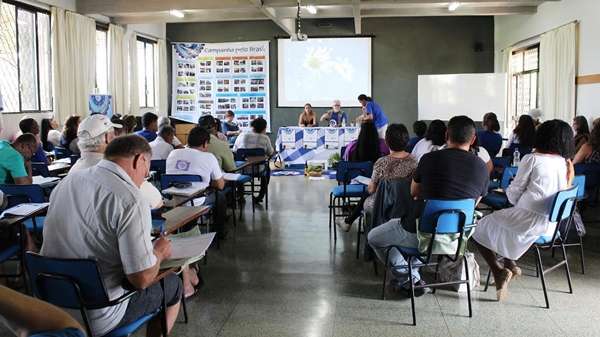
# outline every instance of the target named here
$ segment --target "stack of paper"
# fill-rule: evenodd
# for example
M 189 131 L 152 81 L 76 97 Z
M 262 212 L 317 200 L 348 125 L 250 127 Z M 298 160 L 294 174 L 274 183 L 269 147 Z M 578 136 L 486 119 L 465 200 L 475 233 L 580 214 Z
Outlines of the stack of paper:
M 224 173 L 223 176 L 224 180 L 229 181 L 237 181 L 241 176 L 241 174 L 229 173 Z
M 369 185 L 371 182 L 371 178 L 366 177 L 362 176 L 358 176 L 353 179 L 352 179 L 351 183 L 354 184 L 358 184 Z
M 10 208 L 6 210 L 0 215 L 0 219 L 5 217 L 9 215 L 16 216 L 27 216 L 33 214 L 38 211 L 48 207 L 49 203 L 23 203 Z
M 202 182 L 192 182 L 190 186 L 185 188 L 182 188 L 170 187 L 161 191 L 165 194 L 174 195 L 188 196 L 187 197 L 195 195 L 207 188 L 207 184 Z
M 197 227 L 195 229 L 184 233 L 172 235 L 168 237 L 171 241 L 172 254 L 169 260 L 164 261 L 161 264 L 161 269 L 183 266 L 200 260 L 206 253 L 214 238 L 216 233 L 212 232 L 207 234 L 201 234 Z
M 60 179 L 61 178 L 55 177 L 54 177 L 32 176 L 32 184 L 37 185 L 41 185 L 42 187 L 56 185 Z

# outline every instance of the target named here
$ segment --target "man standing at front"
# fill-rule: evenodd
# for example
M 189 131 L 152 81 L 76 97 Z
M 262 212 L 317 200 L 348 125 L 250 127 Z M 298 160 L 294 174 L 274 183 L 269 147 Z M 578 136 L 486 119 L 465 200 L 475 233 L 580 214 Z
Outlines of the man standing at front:
M 143 138 L 134 135 L 116 138 L 106 148 L 103 160 L 93 167 L 69 174 L 53 191 L 44 227 L 44 242 L 40 253 L 45 256 L 63 258 L 93 258 L 97 261 L 109 299 L 116 299 L 124 293 L 123 283 L 126 279 L 139 292 L 127 301 L 115 306 L 87 311 L 94 335 L 103 335 L 116 328 L 130 323 L 145 314 L 154 312 L 162 304 L 163 292 L 159 283 L 154 282 L 162 262 L 170 256 L 171 246 L 167 239 L 161 238 L 152 243 L 150 232 L 152 228 L 150 210 L 139 189 L 149 172 L 151 149 Z M 177 316 L 182 292 L 181 282 L 175 274 L 165 277 L 166 310 L 168 330 L 172 328 Z M 150 322 L 147 328 L 147 336 L 157 336 L 161 333 L 159 316 Z

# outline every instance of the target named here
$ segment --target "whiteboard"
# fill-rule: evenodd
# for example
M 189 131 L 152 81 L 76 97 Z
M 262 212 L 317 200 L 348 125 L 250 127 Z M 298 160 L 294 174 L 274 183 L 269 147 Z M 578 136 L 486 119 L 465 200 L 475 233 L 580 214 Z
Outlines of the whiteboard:
M 313 107 L 331 107 L 333 100 L 338 99 L 342 102 L 342 107 L 359 106 L 357 98 L 361 93 L 371 97 L 371 37 L 319 38 L 310 38 L 306 41 L 293 41 L 289 39 L 278 39 L 278 105 L 284 107 L 302 107 L 306 103 L 311 103 Z
M 436 75 L 418 75 L 418 120 L 431 120 L 438 119 L 446 121 L 457 115 L 465 115 L 476 121 L 481 121 L 484 114 L 488 112 L 495 112 L 500 121 L 504 120 L 506 108 L 506 81 L 507 77 L 506 73 L 488 73 L 484 74 L 458 74 Z

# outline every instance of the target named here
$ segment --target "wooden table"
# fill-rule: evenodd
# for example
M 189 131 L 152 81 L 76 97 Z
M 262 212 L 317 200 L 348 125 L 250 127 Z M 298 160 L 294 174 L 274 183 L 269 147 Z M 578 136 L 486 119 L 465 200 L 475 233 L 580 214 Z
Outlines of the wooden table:
M 210 206 L 180 206 L 166 212 L 161 215 L 165 220 L 165 227 L 163 230 L 163 234 L 171 234 L 175 232 L 182 227 L 188 223 L 195 220 L 204 215 L 210 210 Z

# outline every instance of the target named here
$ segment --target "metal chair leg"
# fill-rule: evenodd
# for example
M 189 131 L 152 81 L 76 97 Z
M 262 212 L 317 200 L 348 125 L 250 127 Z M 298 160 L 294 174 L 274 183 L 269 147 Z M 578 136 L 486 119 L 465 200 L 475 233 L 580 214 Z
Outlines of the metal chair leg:
M 359 217 L 357 233 L 357 238 L 356 255 L 356 259 L 359 259 L 360 251 L 361 233 L 362 221 L 362 217 L 363 216 Z
M 186 302 L 185 295 L 182 295 L 181 301 L 182 305 L 184 320 L 184 324 L 188 324 L 188 316 Z
M 465 255 L 463 255 L 463 259 L 465 267 L 465 272 L 466 278 L 467 284 L 466 282 L 467 288 L 468 305 L 469 313 L 469 317 L 472 317 L 472 308 L 471 295 L 471 291 L 469 275 L 469 271 L 467 259 Z
M 389 248 L 386 253 L 386 257 L 384 265 L 383 274 L 383 278 L 382 293 L 381 298 L 382 296 L 382 300 L 385 300 L 385 290 L 387 279 L 388 268 L 389 258 Z
M 412 325 L 416 327 L 416 320 L 415 303 L 415 299 L 414 286 L 411 273 L 412 273 L 412 259 L 410 256 L 408 259 L 409 283 L 410 289 L 411 308 L 412 318 Z
M 585 262 L 583 244 L 583 237 L 580 236 L 579 238 L 580 244 L 580 258 L 582 274 L 585 274 Z
M 567 278 L 569 289 L 569 293 L 571 294 L 573 293 L 571 276 L 569 267 L 568 260 L 564 243 L 561 243 L 561 247 L 563 255 L 565 270 Z
M 331 238 L 332 230 L 332 222 L 333 206 L 333 196 L 330 192 L 329 205 L 329 234 Z
M 550 307 L 549 302 L 546 285 L 543 266 L 541 256 L 541 254 L 539 249 L 536 245 L 537 262 L 536 264 L 538 269 L 542 285 L 544 295 L 545 299 L 546 307 L 548 310 Z
M 337 205 L 335 205 L 333 211 L 333 222 L 334 222 L 333 226 L 334 242 L 337 242 L 337 225 L 335 224 L 336 218 L 336 211 Z M 341 198 L 334 198 L 334 204 L 339 203 L 340 199 Z

